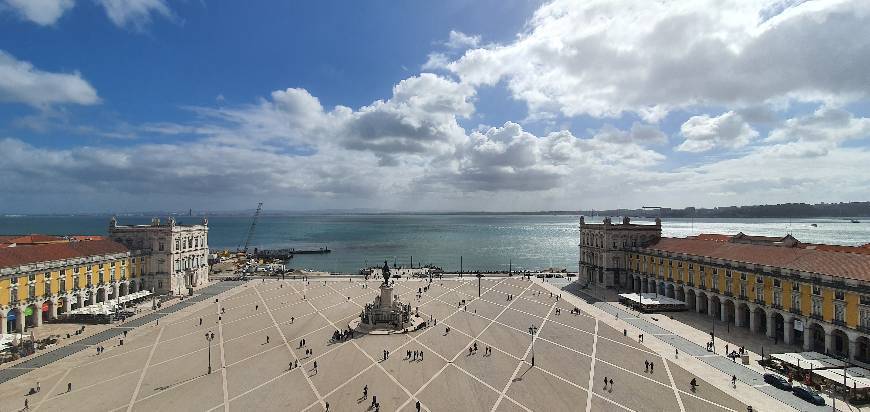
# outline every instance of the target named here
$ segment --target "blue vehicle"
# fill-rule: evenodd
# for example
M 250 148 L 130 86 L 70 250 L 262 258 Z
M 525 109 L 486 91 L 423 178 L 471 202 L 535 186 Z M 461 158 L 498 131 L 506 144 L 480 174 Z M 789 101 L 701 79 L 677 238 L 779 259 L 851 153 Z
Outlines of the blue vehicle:
M 817 405 L 821 406 L 825 406 L 826 404 L 825 400 L 817 393 L 809 389 L 802 387 L 793 387 L 792 391 L 794 395 L 811 403 Z
M 791 391 L 793 386 L 783 377 L 777 374 L 767 373 L 763 375 L 764 382 L 765 382 L 779 389 Z

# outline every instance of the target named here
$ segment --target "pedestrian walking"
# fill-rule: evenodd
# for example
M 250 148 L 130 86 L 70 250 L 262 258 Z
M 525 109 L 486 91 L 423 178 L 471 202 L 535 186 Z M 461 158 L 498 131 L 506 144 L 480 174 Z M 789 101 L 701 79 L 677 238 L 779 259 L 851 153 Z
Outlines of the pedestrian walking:
M 72 383 L 70 382 L 68 382 L 67 389 L 68 394 L 70 391 L 71 393 L 72 387 Z
M 613 382 L 612 377 L 609 381 L 610 386 L 610 390 L 612 393 L 614 381 Z
M 199 326 L 202 326 L 203 320 L 200 316 L 199 321 Z
M 608 379 L 605 375 L 604 380 L 604 388 L 606 391 L 608 383 Z
M 421 405 L 419 401 L 420 400 L 418 400 L 415 405 L 416 407 L 416 411 L 419 412 L 421 411 Z
M 316 371 L 318 367 L 318 365 L 316 359 L 313 363 L 313 369 Z
M 679 356 L 679 352 L 678 349 L 675 348 L 675 358 L 679 359 L 678 358 Z
M 266 339 L 266 344 L 269 344 L 270 340 L 270 338 L 267 334 Z
M 36 391 L 37 393 L 40 392 L 40 383 L 41 382 L 37 381 L 36 386 Z
M 258 307 L 260 306 L 256 305 L 255 306 L 255 310 L 258 310 Z
M 645 372 L 649 373 L 649 361 L 647 360 L 645 360 Z
M 736 389 L 736 385 L 737 379 L 736 375 L 732 375 L 731 384 L 732 382 L 732 387 Z
M 651 360 L 650 365 L 650 373 L 654 373 L 654 364 Z
M 325 411 L 328 412 L 329 412 L 330 405 L 329 402 L 325 402 Z
M 363 389 L 363 399 L 367 399 L 368 397 L 368 387 L 366 384 Z
M 25 402 L 24 407 L 25 410 L 29 410 L 29 399 L 27 398 L 25 398 Z M 418 410 L 419 412 L 419 407 Z
M 419 356 L 420 354 L 420 361 L 423 361 L 423 352 L 421 349 Z

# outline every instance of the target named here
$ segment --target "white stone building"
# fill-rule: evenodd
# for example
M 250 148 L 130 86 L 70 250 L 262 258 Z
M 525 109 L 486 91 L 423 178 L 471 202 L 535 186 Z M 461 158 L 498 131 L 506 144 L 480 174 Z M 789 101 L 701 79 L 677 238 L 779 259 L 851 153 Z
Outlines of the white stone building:
M 610 217 L 606 217 L 602 224 L 588 224 L 581 215 L 579 228 L 580 232 L 579 257 L 580 274 L 577 281 L 589 285 L 596 285 L 610 288 L 617 287 L 625 287 L 629 279 L 627 275 L 628 263 L 626 250 L 631 247 L 645 246 L 661 239 L 661 221 L 657 218 L 654 225 L 645 225 L 631 224 L 629 217 L 624 217 L 622 224 L 612 224 Z
M 143 289 L 149 289 L 156 293 L 175 294 L 186 294 L 189 289 L 201 286 L 207 283 L 209 279 L 208 252 L 208 220 L 203 219 L 201 224 L 187 225 L 177 224 L 172 216 L 162 225 L 159 218 L 153 218 L 150 225 L 119 225 L 113 216 L 109 226 L 109 237 L 114 240 L 127 246 L 132 252 L 132 256 L 137 256 L 145 262 L 142 271 Z

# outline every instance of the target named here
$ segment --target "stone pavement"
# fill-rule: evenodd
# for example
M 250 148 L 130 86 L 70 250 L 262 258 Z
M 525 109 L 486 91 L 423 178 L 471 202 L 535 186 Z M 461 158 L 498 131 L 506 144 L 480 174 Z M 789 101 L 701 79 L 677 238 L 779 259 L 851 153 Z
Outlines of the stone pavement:
M 20 410 L 26 390 L 39 380 L 42 390 L 29 398 L 31 409 L 65 410 L 277 410 L 322 411 L 328 402 L 331 410 L 370 411 L 374 395 L 383 411 L 412 411 L 419 400 L 422 411 L 624 410 L 629 411 L 746 411 L 746 405 L 731 394 L 703 381 L 697 392 L 691 392 L 687 382 L 694 373 L 602 322 L 600 312 L 571 314 L 574 303 L 550 295 L 545 285 L 516 278 L 486 278 L 481 281 L 482 296 L 478 297 L 478 279 L 437 280 L 418 298 L 415 291 L 427 284 L 420 280 L 400 280 L 394 290 L 422 316 L 437 318 L 437 325 L 405 335 L 359 336 L 344 342 L 330 342 L 333 331 L 344 328 L 377 293 L 377 283 L 358 280 L 254 281 L 223 291 L 217 304 L 210 298 L 165 315 L 158 326 L 149 320 L 130 330 L 124 346 L 107 345 L 103 355 L 79 351 L 0 384 L 0 410 Z M 407 358 L 407 351 L 422 351 L 423 359 Z M 645 371 L 644 361 L 654 362 L 653 371 Z M 205 341 L 206 332 L 216 334 L 213 342 Z M 210 358 L 213 373 L 207 373 Z
M 24 360 L 4 369 L 0 370 L 0 384 L 27 373 L 34 369 L 43 367 L 72 354 L 88 349 L 108 340 L 122 335 L 125 330 L 129 330 L 154 321 L 168 314 L 179 311 L 203 300 L 208 299 L 233 287 L 238 286 L 239 282 L 222 282 L 213 284 L 199 290 L 198 294 L 149 314 L 137 317 L 126 322 L 122 323 L 58 348 Z
M 704 346 L 710 335 L 670 319 L 666 314 L 650 315 L 639 313 L 616 303 L 603 301 L 588 293 L 576 283 L 552 284 L 544 282 L 543 286 L 549 290 L 569 292 L 582 297 L 583 301 L 571 295 L 571 299 L 583 309 L 592 312 L 599 311 L 602 316 L 607 318 L 612 325 L 630 330 L 633 337 L 643 332 L 646 346 L 674 360 L 722 390 L 733 393 L 741 399 L 747 400 L 757 410 L 783 410 L 787 408 L 803 411 L 831 411 L 831 401 L 824 407 L 813 405 L 796 397 L 789 392 L 780 390 L 763 382 L 763 368 L 757 365 L 751 367 L 736 363 L 724 356 L 708 352 Z M 737 376 L 740 384 L 736 390 L 730 387 L 730 376 Z M 724 346 L 729 343 L 717 336 L 716 341 L 721 353 L 724 353 Z M 759 359 L 758 354 L 752 354 L 753 363 Z M 674 349 L 679 350 L 679 359 L 675 359 Z M 857 407 L 847 407 L 846 411 L 856 411 Z M 837 406 L 842 409 L 845 405 L 838 400 Z M 738 345 L 730 344 L 730 348 L 737 349 Z

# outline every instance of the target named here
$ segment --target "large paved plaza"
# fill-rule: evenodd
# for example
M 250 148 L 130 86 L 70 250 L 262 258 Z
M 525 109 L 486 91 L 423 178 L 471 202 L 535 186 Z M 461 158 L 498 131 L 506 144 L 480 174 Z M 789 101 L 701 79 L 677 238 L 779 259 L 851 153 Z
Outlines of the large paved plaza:
M 694 394 L 688 388 L 693 375 L 586 313 L 572 314 L 573 306 L 555 297 L 535 283 L 516 278 L 494 278 L 481 281 L 482 297 L 478 298 L 478 279 L 436 280 L 418 301 L 416 291 L 427 284 L 420 280 L 399 280 L 395 292 L 423 316 L 437 318 L 437 325 L 406 335 L 364 335 L 342 342 L 330 342 L 333 332 L 344 328 L 378 292 L 377 281 L 369 282 L 366 289 L 362 280 L 252 281 L 211 299 L 131 330 L 122 347 L 115 338 L 102 344 L 105 353 L 97 355 L 95 349 L 82 351 L 0 385 L 0 411 L 22 410 L 26 392 L 39 381 L 40 392 L 26 397 L 32 410 L 246 410 L 323 411 L 328 403 L 330 411 L 368 411 L 375 395 L 382 411 L 415 410 L 417 400 L 423 410 L 438 411 L 619 411 L 746 411 L 745 404 L 703 382 Z M 206 331 L 216 334 L 211 344 L 212 374 L 207 374 L 209 353 Z M 408 360 L 406 351 L 422 351 L 424 360 Z M 653 372 L 645 372 L 644 361 L 654 362 Z M 468 349 L 476 342 L 479 351 L 470 354 Z M 363 388 L 368 386 L 368 397 L 363 399 Z M 614 381 L 605 390 L 605 378 Z M 391 353 L 383 360 L 384 349 Z

